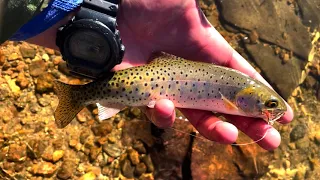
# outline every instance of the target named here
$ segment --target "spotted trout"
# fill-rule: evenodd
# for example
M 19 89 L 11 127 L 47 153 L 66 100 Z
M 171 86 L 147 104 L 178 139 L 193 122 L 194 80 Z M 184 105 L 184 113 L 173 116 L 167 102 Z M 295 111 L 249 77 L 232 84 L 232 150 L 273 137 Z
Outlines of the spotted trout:
M 269 122 L 277 120 L 283 115 L 286 110 L 286 106 L 284 100 L 273 90 L 267 86 L 243 73 L 233 69 L 208 63 L 192 61 L 171 55 L 166 54 L 154 59 L 154 60 L 148 64 L 118 71 L 113 73 L 107 78 L 99 80 L 83 85 L 68 85 L 56 80 L 54 88 L 59 98 L 59 103 L 54 115 L 58 127 L 62 128 L 68 125 L 81 110 L 86 106 L 90 104 L 96 103 L 98 107 L 99 117 L 100 120 L 107 119 L 114 115 L 127 106 L 135 107 L 142 106 L 147 106 L 152 108 L 157 100 L 164 99 L 169 99 L 174 103 L 175 107 L 184 108 L 197 109 L 235 115 L 262 118 Z

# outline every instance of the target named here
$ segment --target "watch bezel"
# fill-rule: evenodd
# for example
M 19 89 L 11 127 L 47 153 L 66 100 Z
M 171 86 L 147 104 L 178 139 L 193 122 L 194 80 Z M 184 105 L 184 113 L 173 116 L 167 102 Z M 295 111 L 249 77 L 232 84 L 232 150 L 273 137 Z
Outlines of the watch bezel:
M 120 56 L 121 52 L 121 44 L 117 41 L 117 37 L 115 33 L 110 30 L 110 28 L 101 22 L 93 19 L 83 19 L 75 20 L 73 19 L 71 23 L 68 24 L 59 30 L 57 37 L 57 44 L 65 61 L 67 62 L 67 65 L 72 73 L 90 78 L 91 79 L 96 79 L 102 77 L 106 72 L 110 71 L 113 67 L 121 62 L 121 60 L 119 61 Z M 88 60 L 74 57 L 70 51 L 67 47 L 69 47 L 69 41 L 71 36 L 79 30 L 84 30 L 82 29 L 87 29 L 91 31 L 95 31 L 104 37 L 107 41 L 109 45 L 110 49 L 110 54 L 103 65 L 96 66 L 92 63 L 87 63 L 85 67 L 83 63 L 84 61 L 88 62 Z

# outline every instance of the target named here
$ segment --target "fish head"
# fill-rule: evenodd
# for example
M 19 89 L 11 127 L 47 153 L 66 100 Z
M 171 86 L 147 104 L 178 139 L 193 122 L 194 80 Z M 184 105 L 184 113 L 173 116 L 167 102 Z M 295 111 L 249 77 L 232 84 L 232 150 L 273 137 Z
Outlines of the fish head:
M 240 91 L 236 95 L 235 100 L 237 107 L 241 109 L 247 116 L 263 118 L 265 120 L 270 123 L 272 123 L 277 120 L 282 116 L 283 116 L 287 109 L 285 102 L 281 96 L 273 90 L 267 86 L 259 83 L 259 84 L 250 85 Z

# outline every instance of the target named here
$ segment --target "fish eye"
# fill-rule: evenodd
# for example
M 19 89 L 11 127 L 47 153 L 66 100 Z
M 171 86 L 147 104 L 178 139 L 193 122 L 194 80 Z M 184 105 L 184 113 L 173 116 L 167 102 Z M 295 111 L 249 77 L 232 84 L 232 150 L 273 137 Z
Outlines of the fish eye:
M 278 100 L 272 99 L 267 101 L 266 100 L 265 106 L 269 108 L 274 108 L 278 106 Z

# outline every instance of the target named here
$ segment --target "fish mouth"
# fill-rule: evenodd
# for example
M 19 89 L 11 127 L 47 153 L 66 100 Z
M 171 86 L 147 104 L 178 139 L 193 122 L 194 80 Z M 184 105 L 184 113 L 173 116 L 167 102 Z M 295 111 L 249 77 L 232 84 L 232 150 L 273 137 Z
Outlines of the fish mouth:
M 276 110 L 269 110 L 271 109 L 267 110 L 269 109 L 266 110 L 261 113 L 264 115 L 264 120 L 266 120 L 270 126 L 271 125 L 272 125 L 283 116 L 285 112 L 284 111 L 280 111 L 280 112 Z

